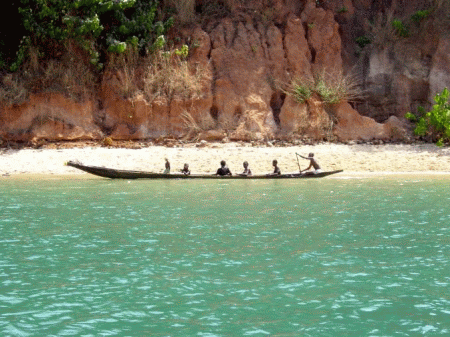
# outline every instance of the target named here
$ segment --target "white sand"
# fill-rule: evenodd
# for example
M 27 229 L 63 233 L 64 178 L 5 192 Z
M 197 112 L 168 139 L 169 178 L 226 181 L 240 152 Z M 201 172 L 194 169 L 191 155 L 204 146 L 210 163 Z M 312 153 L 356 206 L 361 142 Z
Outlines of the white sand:
M 92 147 L 64 149 L 43 149 L 3 150 L 0 154 L 0 176 L 49 175 L 85 175 L 87 174 L 63 164 L 71 159 L 87 165 L 103 166 L 114 168 L 162 172 L 164 168 L 164 158 L 168 158 L 171 163 L 172 172 L 180 170 L 184 163 L 189 163 L 192 173 L 214 173 L 219 166 L 220 160 L 225 159 L 232 172 L 241 172 L 244 159 L 248 161 L 254 174 L 270 172 L 272 160 L 277 158 L 281 172 L 292 172 L 299 171 L 295 153 L 306 155 L 312 151 L 324 170 L 343 169 L 347 174 L 428 173 L 450 174 L 450 149 L 437 147 L 431 144 L 397 145 L 358 145 L 320 144 L 312 146 L 272 147 L 253 147 L 249 144 L 242 145 L 235 143 L 224 144 L 220 143 L 212 143 L 202 147 L 197 147 L 193 144 L 182 147 L 171 147 L 155 146 L 139 149 Z M 306 160 L 300 160 L 300 165 L 303 170 L 310 163 Z

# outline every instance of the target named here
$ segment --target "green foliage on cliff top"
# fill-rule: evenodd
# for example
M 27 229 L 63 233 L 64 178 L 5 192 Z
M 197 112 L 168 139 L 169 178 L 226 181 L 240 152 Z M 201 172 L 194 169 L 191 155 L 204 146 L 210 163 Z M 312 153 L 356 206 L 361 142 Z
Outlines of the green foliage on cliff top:
M 450 143 L 450 101 L 449 103 L 450 92 L 446 87 L 442 92 L 434 97 L 435 105 L 433 105 L 432 110 L 427 112 L 421 107 L 419 107 L 419 112 L 422 116 L 418 118 L 410 112 L 405 115 L 406 118 L 416 123 L 415 134 L 419 136 L 429 136 L 432 140 L 436 142 L 436 145 L 441 146 L 445 143 Z
M 170 19 L 165 22 L 157 21 L 157 9 L 159 4 L 159 0 L 21 0 L 20 7 L 15 8 L 20 13 L 22 20 L 21 24 L 27 33 L 21 40 L 16 60 L 11 64 L 11 70 L 16 71 L 23 62 L 27 59 L 30 46 L 40 46 L 41 57 L 47 56 L 55 50 L 55 46 L 62 45 L 69 40 L 77 41 L 80 47 L 87 52 L 91 63 L 95 65 L 101 66 L 100 61 L 102 55 L 113 52 L 118 53 L 124 52 L 130 46 L 136 47 L 142 52 L 147 52 L 154 48 L 153 44 L 159 36 L 164 35 L 173 23 Z
M 0 13 L 0 47 L 0 102 L 10 105 L 22 103 L 28 99 L 30 93 L 47 92 L 58 92 L 78 101 L 90 96 L 95 90 L 103 64 L 108 64 L 117 57 L 124 54 L 145 55 L 161 49 L 165 46 L 165 35 L 172 24 L 172 19 L 162 20 L 165 14 L 160 12 L 159 0 L 20 0 L 4 6 L 6 12 Z M 7 71 L 14 72 L 7 75 Z

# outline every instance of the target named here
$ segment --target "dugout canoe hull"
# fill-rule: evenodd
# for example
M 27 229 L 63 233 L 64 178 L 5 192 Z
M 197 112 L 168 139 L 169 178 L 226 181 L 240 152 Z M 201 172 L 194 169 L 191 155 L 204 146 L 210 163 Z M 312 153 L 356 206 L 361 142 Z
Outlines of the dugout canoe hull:
M 302 174 L 298 173 L 290 173 L 278 175 L 259 175 L 243 176 L 239 175 L 225 176 L 219 176 L 212 174 L 196 174 L 186 175 L 179 173 L 166 174 L 141 171 L 125 170 L 121 170 L 110 168 L 82 165 L 84 164 L 69 161 L 66 165 L 100 177 L 115 179 L 223 179 L 291 179 L 314 178 L 322 178 L 331 175 L 343 172 L 343 170 L 328 171 L 315 174 L 311 172 Z

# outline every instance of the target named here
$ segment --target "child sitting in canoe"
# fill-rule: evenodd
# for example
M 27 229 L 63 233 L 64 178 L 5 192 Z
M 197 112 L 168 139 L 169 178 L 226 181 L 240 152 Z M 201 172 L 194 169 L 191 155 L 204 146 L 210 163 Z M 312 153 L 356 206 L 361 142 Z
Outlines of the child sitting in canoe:
M 181 173 L 183 173 L 185 175 L 190 175 L 189 165 L 186 163 L 185 162 L 183 169 L 182 168 Z
M 266 175 L 281 175 L 281 171 L 279 167 L 278 168 L 278 163 L 276 159 L 274 160 L 273 160 L 272 164 L 274 168 L 274 169 L 273 173 L 270 173 Z
M 244 169 L 244 171 L 239 175 L 243 176 L 247 176 L 252 175 L 252 173 L 249 167 L 248 167 L 249 165 L 247 161 L 244 161 L 243 165 Z
M 221 167 L 217 170 L 216 175 L 225 176 L 231 176 L 232 174 L 228 167 L 227 168 L 226 163 L 223 159 L 220 163 Z

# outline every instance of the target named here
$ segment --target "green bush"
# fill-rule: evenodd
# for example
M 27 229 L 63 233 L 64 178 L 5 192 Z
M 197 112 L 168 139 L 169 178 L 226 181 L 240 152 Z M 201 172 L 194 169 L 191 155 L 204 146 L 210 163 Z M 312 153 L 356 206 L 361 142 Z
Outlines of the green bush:
M 417 23 L 421 22 L 423 20 L 429 16 L 432 10 L 430 9 L 426 10 L 420 10 L 415 13 L 411 16 L 412 21 L 413 21 Z
M 433 105 L 432 110 L 425 113 L 425 110 L 421 107 L 418 109 L 421 116 L 420 119 L 410 112 L 405 115 L 406 118 L 416 123 L 415 134 L 419 136 L 424 136 L 428 135 L 431 136 L 432 140 L 436 142 L 436 145 L 440 146 L 450 141 L 450 105 L 449 101 L 450 93 L 446 87 L 442 93 L 438 94 L 434 97 L 435 105 Z
M 366 45 L 371 44 L 372 40 L 365 36 L 361 36 L 357 38 L 356 37 L 355 41 L 358 45 L 360 48 L 364 48 Z
M 409 31 L 402 21 L 397 19 L 393 19 L 391 23 L 393 28 L 394 28 L 395 32 L 398 36 L 406 38 L 407 37 L 409 37 Z

